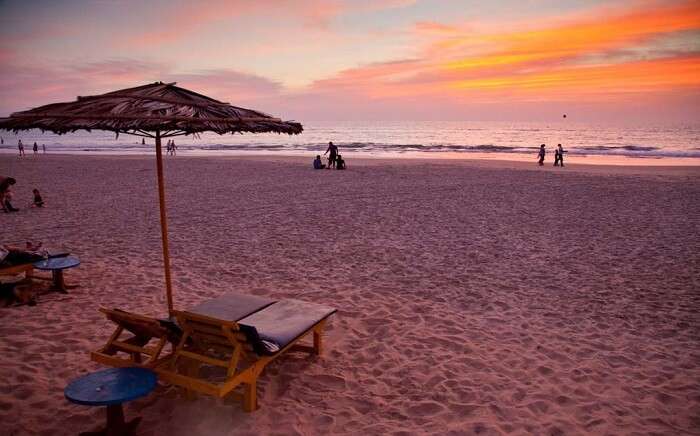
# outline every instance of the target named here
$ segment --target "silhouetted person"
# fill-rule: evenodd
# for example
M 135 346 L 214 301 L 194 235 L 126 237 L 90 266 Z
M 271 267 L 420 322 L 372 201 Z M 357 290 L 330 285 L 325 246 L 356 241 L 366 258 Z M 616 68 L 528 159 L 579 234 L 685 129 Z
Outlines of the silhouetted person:
M 563 149 L 561 144 L 558 144 L 557 150 L 559 157 L 559 163 L 562 168 L 564 165 L 563 157 L 565 152 Z
M 36 142 L 34 142 L 33 146 L 33 150 L 34 154 L 38 154 L 38 146 Z
M 46 152 L 46 148 L 45 144 L 42 144 L 43 154 L 47 153 Z
M 176 154 L 177 147 L 174 140 L 171 140 L 171 153 L 174 157 Z
M 34 189 L 33 192 L 33 202 L 32 206 L 35 207 L 42 207 L 44 206 L 44 202 L 38 189 Z
M 18 142 L 18 148 L 20 157 L 21 156 L 25 156 L 24 146 L 21 140 L 21 138 Z
M 336 160 L 336 169 L 338 170 L 342 170 L 346 169 L 345 161 L 343 160 L 341 155 L 338 154 Z
M 545 144 L 541 144 L 540 149 L 538 155 L 538 163 L 540 166 L 544 165 L 545 153 L 546 155 L 545 148 Z
M 330 152 L 330 154 L 328 160 L 328 169 L 333 168 L 335 168 L 338 149 L 332 142 L 329 142 L 328 148 L 324 154 L 324 155 Z
M 145 145 L 145 138 L 142 138 L 142 145 Z
M 320 155 L 317 155 L 313 162 L 313 165 L 314 169 L 323 169 L 326 167 L 322 162 Z
M 3 145 L 4 144 L 4 140 L 1 136 L 0 138 L 0 145 Z

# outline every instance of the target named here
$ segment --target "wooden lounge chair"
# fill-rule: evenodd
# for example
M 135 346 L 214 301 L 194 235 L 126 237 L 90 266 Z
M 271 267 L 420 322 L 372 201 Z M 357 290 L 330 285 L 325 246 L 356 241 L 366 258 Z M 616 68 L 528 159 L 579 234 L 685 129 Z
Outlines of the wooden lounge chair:
M 257 408 L 256 381 L 268 363 L 288 351 L 298 350 L 320 355 L 322 351 L 322 335 L 326 320 L 336 310 L 324 306 L 292 300 L 281 300 L 238 321 L 227 321 L 186 311 L 173 311 L 184 333 L 171 359 L 155 368 L 161 380 L 186 388 L 189 393 L 198 392 L 221 398 L 231 395 L 241 399 L 244 411 L 251 412 Z M 226 369 L 221 381 L 217 383 L 200 378 L 200 370 L 206 365 Z M 301 345 L 299 340 L 313 333 L 313 345 Z M 242 384 L 243 395 L 232 391 Z
M 173 351 L 180 338 L 179 333 L 175 327 L 171 327 L 156 319 L 116 309 L 99 308 L 104 313 L 108 319 L 116 324 L 116 329 L 103 347 L 96 351 L 91 352 L 91 360 L 110 366 L 121 367 L 137 366 L 151 368 L 167 359 L 170 355 L 160 357 L 167 342 L 171 343 Z M 125 331 L 132 335 L 126 338 L 121 338 Z M 148 344 L 155 339 L 157 343 L 153 346 Z

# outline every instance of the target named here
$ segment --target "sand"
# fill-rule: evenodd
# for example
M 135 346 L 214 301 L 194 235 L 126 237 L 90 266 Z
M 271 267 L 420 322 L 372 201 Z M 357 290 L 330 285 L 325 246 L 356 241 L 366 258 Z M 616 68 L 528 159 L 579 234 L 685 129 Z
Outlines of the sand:
M 176 389 L 161 386 L 150 396 L 125 406 L 126 416 L 143 415 L 140 435 L 435 434 L 700 434 L 700 168 L 537 167 L 532 164 L 482 161 L 348 160 L 349 171 L 312 171 L 310 159 L 275 157 L 178 157 L 165 160 L 176 308 L 185 308 L 228 291 L 314 301 L 339 308 L 329 326 L 323 358 L 292 353 L 270 365 L 258 384 L 260 410 L 246 415 L 238 406 L 206 397 L 187 402 Z M 0 240 L 13 243 L 31 240 L 66 248 L 81 258 L 81 266 L 66 273 L 67 282 L 81 284 L 67 295 L 47 294 L 36 305 L 0 309 L 0 435 L 73 435 L 103 423 L 103 411 L 68 403 L 62 389 L 73 378 L 101 367 L 88 359 L 88 351 L 102 345 L 113 329 L 97 310 L 99 306 L 117 307 L 150 315 L 164 315 L 165 309 L 153 156 L 0 156 L 0 173 L 18 178 L 15 194 L 20 213 L 0 216 Z M 40 188 L 49 207 L 42 210 L 27 209 L 33 187 Z

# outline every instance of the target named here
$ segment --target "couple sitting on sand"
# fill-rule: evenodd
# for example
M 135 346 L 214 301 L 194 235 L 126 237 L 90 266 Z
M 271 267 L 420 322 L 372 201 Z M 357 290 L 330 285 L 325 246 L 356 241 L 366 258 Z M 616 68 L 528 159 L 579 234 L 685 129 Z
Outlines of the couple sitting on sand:
M 0 206 L 5 213 L 20 211 L 19 209 L 14 207 L 11 202 L 13 196 L 9 186 L 16 185 L 16 180 L 11 177 L 6 177 L 0 176 Z M 38 189 L 33 189 L 33 201 L 30 207 L 44 207 L 44 202 Z
M 328 160 L 328 167 L 322 163 L 320 155 L 317 155 L 313 163 L 315 169 L 329 169 L 334 168 L 340 170 L 346 169 L 346 165 L 341 155 L 338 154 L 338 148 L 330 141 L 328 147 L 324 155 L 330 153 Z

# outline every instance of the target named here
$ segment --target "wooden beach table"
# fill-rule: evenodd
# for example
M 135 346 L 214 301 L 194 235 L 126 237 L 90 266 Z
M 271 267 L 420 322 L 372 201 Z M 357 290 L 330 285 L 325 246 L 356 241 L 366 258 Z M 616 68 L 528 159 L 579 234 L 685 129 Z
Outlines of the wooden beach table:
M 53 278 L 53 290 L 55 290 L 63 293 L 67 293 L 67 289 L 71 289 L 77 287 L 77 285 L 69 286 L 65 283 L 63 270 L 76 267 L 80 265 L 80 260 L 74 256 L 65 256 L 63 257 L 53 257 L 33 263 L 33 267 L 39 270 L 51 271 Z
M 125 423 L 122 403 L 130 401 L 148 395 L 155 387 L 157 383 L 157 375 L 148 369 L 132 367 L 130 368 L 112 368 L 91 373 L 73 380 L 64 390 L 65 398 L 74 403 L 89 406 L 106 406 L 106 429 L 89 432 L 82 432 L 81 436 L 95 436 L 99 435 L 112 436 L 133 435 L 137 426 L 141 420 L 140 416 Z

